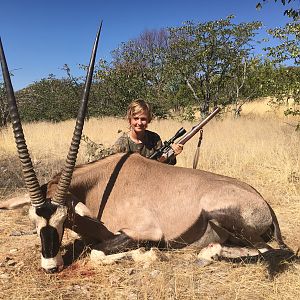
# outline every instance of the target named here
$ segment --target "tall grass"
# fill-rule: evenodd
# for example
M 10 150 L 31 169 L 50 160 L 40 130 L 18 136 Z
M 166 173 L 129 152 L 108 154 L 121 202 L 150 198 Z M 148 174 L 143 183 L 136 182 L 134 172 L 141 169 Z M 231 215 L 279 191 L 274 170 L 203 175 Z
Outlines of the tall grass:
M 240 117 L 236 119 L 229 117 L 214 119 L 204 127 L 204 136 L 200 150 L 200 156 L 198 168 L 226 175 L 240 178 L 256 185 L 263 186 L 270 182 L 275 185 L 286 185 L 292 173 L 300 170 L 299 133 L 295 132 L 293 127 L 276 118 L 266 118 L 258 115 L 253 118 Z M 42 162 L 49 164 L 51 161 L 64 160 L 69 147 L 73 131 L 74 121 L 70 120 L 56 124 L 43 122 L 27 124 L 23 125 L 28 148 L 34 163 L 40 164 Z M 94 141 L 107 147 L 113 144 L 122 131 L 128 131 L 127 120 L 114 118 L 103 118 L 101 119 L 91 119 L 85 123 L 84 134 Z M 149 125 L 149 129 L 158 132 L 164 141 L 168 139 L 182 126 L 189 131 L 195 123 L 181 122 L 174 120 L 154 120 Z M 15 157 L 16 151 L 11 129 L 1 130 L 0 141 L 0 156 Z M 184 146 L 184 151 L 178 158 L 177 166 L 192 167 L 193 159 L 197 143 L 197 135 Z M 86 162 L 86 144 L 82 141 L 79 153 L 78 163 Z
M 39 271 L 39 242 L 32 237 L 9 237 L 12 228 L 28 229 L 28 221 L 22 211 L 8 212 L 0 212 L 0 291 L 0 298 L 33 299 L 37 298 L 54 299 L 79 299 L 83 297 L 97 299 L 298 299 L 300 295 L 299 283 L 300 275 L 299 265 L 293 263 L 288 271 L 279 275 L 272 281 L 266 279 L 266 270 L 263 264 L 247 265 L 238 265 L 221 262 L 205 268 L 200 268 L 195 262 L 196 253 L 188 249 L 168 254 L 170 261 L 157 263 L 148 268 L 129 262 L 111 266 L 93 266 L 84 257 L 59 274 L 49 277 Z M 300 247 L 299 235 L 300 225 L 300 135 L 288 123 L 286 119 L 270 114 L 255 113 L 251 109 L 248 114 L 236 119 L 229 115 L 216 118 L 205 126 L 198 168 L 217 173 L 238 178 L 249 183 L 259 190 L 276 211 L 286 242 L 294 249 Z M 44 182 L 50 179 L 61 167 L 67 153 L 73 131 L 74 120 L 54 124 L 42 122 L 23 125 L 28 146 L 40 181 Z M 13 193 L 19 193 L 22 186 L 22 177 L 11 129 L 5 129 L 0 132 L 0 166 L 1 170 L 0 189 L 0 198 L 4 198 Z M 128 130 L 126 120 L 113 118 L 89 119 L 85 124 L 84 132 L 90 139 L 105 146 L 112 145 L 122 131 Z M 163 140 L 167 140 L 182 126 L 189 130 L 195 123 L 172 120 L 154 120 L 148 128 L 159 133 Z M 178 158 L 178 166 L 191 168 L 198 139 L 195 137 L 184 146 L 184 151 Z M 85 143 L 81 143 L 78 163 L 87 161 Z M 16 261 L 16 267 L 8 265 L 8 258 Z

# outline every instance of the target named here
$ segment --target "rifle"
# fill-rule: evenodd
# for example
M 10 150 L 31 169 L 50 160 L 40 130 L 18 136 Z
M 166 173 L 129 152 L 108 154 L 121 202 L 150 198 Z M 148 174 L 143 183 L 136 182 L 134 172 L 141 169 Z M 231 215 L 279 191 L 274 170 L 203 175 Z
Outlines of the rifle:
M 162 147 L 160 148 L 152 154 L 149 158 L 152 159 L 157 159 L 161 157 L 164 153 L 166 153 L 172 149 L 171 147 L 171 143 L 172 145 L 176 139 L 182 136 L 186 133 L 186 131 L 182 126 L 170 140 L 164 142 Z
M 152 154 L 149 158 L 152 159 L 157 159 L 161 157 L 163 155 L 167 157 L 169 157 L 174 154 L 174 152 L 170 145 L 178 138 L 182 136 L 182 138 L 181 139 L 177 141 L 177 143 L 183 145 L 189 140 L 208 123 L 220 110 L 219 106 L 216 109 L 203 120 L 198 124 L 196 125 L 188 132 L 183 128 L 179 129 L 175 135 L 168 141 L 163 143 L 165 144 L 164 145 Z

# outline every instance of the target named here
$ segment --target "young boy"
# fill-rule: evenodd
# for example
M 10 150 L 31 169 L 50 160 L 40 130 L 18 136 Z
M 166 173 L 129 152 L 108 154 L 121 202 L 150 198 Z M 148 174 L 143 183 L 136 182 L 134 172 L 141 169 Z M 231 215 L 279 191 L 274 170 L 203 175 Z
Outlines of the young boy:
M 151 122 L 152 118 L 152 112 L 150 107 L 148 103 L 143 100 L 138 99 L 131 102 L 128 107 L 127 114 L 127 118 L 129 123 L 130 129 L 128 133 L 124 133 L 115 143 L 113 146 L 114 152 L 136 152 L 141 154 L 142 156 L 149 157 L 157 150 L 162 146 L 162 142 L 160 137 L 157 133 L 147 130 L 147 125 Z M 176 164 L 176 156 L 181 153 L 184 145 L 176 144 L 175 143 L 171 146 L 174 152 L 174 155 L 167 157 L 163 156 L 157 160 L 162 162 L 174 165 Z

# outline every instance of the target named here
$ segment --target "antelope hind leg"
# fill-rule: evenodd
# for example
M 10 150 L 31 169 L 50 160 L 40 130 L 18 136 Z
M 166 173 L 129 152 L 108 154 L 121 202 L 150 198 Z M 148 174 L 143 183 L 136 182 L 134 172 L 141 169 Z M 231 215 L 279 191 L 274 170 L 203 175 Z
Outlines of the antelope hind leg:
M 14 209 L 20 207 L 22 207 L 28 204 L 30 204 L 30 199 L 29 194 L 25 194 L 5 200 L 0 202 L 0 209 Z
M 13 209 L 22 207 L 28 204 L 30 204 L 30 199 L 29 194 L 22 194 L 24 195 L 17 196 L 0 202 L 0 209 L 4 209 L 11 210 Z M 16 236 L 29 235 L 36 234 L 36 229 L 33 225 L 33 227 L 31 230 L 25 231 L 12 231 L 10 235 L 11 236 Z
M 200 266 L 206 266 L 212 263 L 215 257 L 216 257 L 220 254 L 222 248 L 221 244 L 222 244 L 229 239 L 230 235 L 228 231 L 219 226 L 218 221 L 214 220 L 207 221 L 207 226 L 205 232 L 201 238 L 197 241 L 188 246 L 189 248 L 193 248 L 201 250 L 197 257 L 197 264 Z
M 250 244 L 254 247 L 252 248 L 244 247 L 224 246 L 224 242 L 235 243 L 239 245 L 249 245 L 249 243 L 232 235 L 229 231 L 221 227 L 216 220 L 209 220 L 208 223 L 207 229 L 204 235 L 198 243 L 202 241 L 201 247 L 202 246 L 201 250 L 198 255 L 198 265 L 205 266 L 211 264 L 214 260 L 223 259 L 228 259 L 234 261 L 243 261 L 247 260 L 252 261 L 257 261 L 260 256 L 260 254 L 266 252 L 272 248 L 262 240 L 259 236 L 252 237 L 252 241 L 256 241 Z

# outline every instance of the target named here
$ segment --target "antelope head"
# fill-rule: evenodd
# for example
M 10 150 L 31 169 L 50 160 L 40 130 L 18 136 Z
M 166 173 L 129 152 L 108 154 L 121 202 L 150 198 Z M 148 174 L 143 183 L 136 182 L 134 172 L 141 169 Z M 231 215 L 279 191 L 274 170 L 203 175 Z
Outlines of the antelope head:
M 63 268 L 63 261 L 60 248 L 64 230 L 64 224 L 68 212 L 66 204 L 66 198 L 71 181 L 78 153 L 87 106 L 92 79 L 96 55 L 102 24 L 101 22 L 94 44 L 87 73 L 82 99 L 78 114 L 71 144 L 64 167 L 62 171 L 60 179 L 53 197 L 49 199 L 43 192 L 36 176 L 26 143 L 22 127 L 8 68 L 1 40 L 0 41 L 0 57 L 3 75 L 8 101 L 12 125 L 19 158 L 22 166 L 25 184 L 29 192 L 31 202 L 31 206 L 29 212 L 30 217 L 35 223 L 41 242 L 41 265 L 44 270 L 49 273 L 57 272 Z

